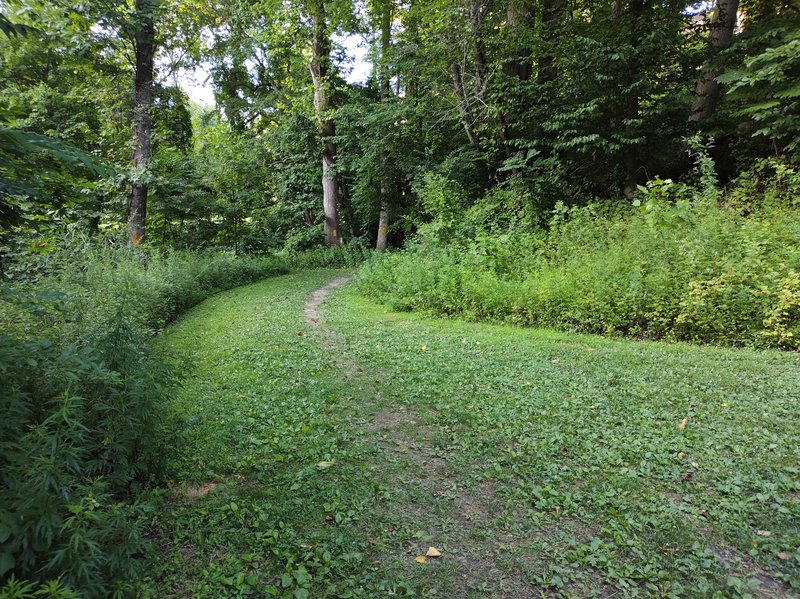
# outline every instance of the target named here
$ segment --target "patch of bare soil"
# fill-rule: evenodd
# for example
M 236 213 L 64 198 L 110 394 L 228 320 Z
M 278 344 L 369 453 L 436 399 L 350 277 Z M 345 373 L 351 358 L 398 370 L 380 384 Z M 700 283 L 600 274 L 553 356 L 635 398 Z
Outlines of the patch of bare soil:
M 749 556 L 730 547 L 715 547 L 714 552 L 718 560 L 729 573 L 738 575 L 745 579 L 757 579 L 761 584 L 750 591 L 756 597 L 781 599 L 795 596 L 787 583 L 773 577 L 762 569 Z
M 208 482 L 197 485 L 188 485 L 184 491 L 175 493 L 176 495 L 185 497 L 191 501 L 201 498 L 214 491 L 219 487 L 219 482 Z

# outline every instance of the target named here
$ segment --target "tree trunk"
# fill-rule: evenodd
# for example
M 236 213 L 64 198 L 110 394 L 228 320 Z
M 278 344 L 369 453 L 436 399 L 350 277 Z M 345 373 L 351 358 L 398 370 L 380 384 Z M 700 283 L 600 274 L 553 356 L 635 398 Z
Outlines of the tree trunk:
M 479 141 L 477 136 L 473 129 L 474 122 L 469 105 L 469 101 L 465 93 L 463 82 L 462 71 L 459 65 L 455 62 L 451 64 L 451 75 L 458 101 L 458 108 L 464 129 L 471 145 L 477 145 Z
M 533 30 L 535 25 L 534 14 L 530 9 L 520 4 L 520 0 L 509 0 L 506 9 L 506 27 L 512 40 L 521 37 L 525 29 Z M 532 53 L 531 49 L 513 45 L 507 52 L 503 67 L 504 75 L 523 81 L 527 81 L 531 78 L 532 70 L 530 59 Z M 511 123 L 505 111 L 500 111 L 498 116 L 500 144 L 503 150 L 505 159 L 511 158 L 515 154 L 515 150 L 513 142 L 514 138 Z M 518 169 L 512 169 L 512 175 L 518 175 Z
M 541 39 L 544 49 L 539 58 L 538 65 L 537 80 L 541 83 L 555 80 L 557 76 L 557 72 L 555 62 L 555 50 L 554 46 L 557 38 L 557 31 L 561 15 L 557 0 L 542 0 L 542 30 Z
M 703 64 L 703 75 L 697 85 L 689 119 L 689 122 L 698 122 L 711 116 L 714 112 L 720 96 L 720 86 L 716 79 L 723 73 L 724 67 L 719 58 L 719 53 L 730 45 L 736 23 L 739 0 L 718 0 L 709 21 L 711 30 L 710 49 L 710 54 Z
M 344 177 L 339 177 L 339 194 L 340 204 L 344 214 L 350 239 L 354 239 L 360 235 L 360 231 L 356 230 L 354 213 L 350 196 L 348 183 Z
M 389 221 L 388 205 L 386 202 L 382 202 L 379 216 L 378 231 L 376 245 L 376 250 L 381 251 L 385 250 L 387 246 L 387 242 Z
M 504 73 L 510 77 L 514 77 L 525 82 L 531 78 L 531 66 L 530 62 L 531 50 L 528 48 L 520 48 L 518 47 L 509 51 L 503 66 Z M 518 30 L 523 27 L 529 27 L 532 29 L 534 25 L 534 20 L 532 11 L 526 7 L 519 4 L 519 0 L 510 0 L 507 6 L 506 13 L 506 25 L 509 31 L 513 35 L 518 35 Z
M 313 31 L 312 50 L 312 58 L 309 64 L 314 90 L 314 104 L 318 119 L 323 146 L 322 159 L 322 176 L 324 219 L 324 243 L 329 246 L 344 244 L 341 233 L 339 214 L 338 183 L 335 171 L 336 155 L 336 145 L 333 139 L 335 135 L 335 124 L 330 117 L 331 103 L 328 87 L 329 83 L 331 43 L 327 26 L 324 0 L 314 0 L 310 5 Z
M 391 30 L 392 10 L 388 2 L 384 5 L 381 23 L 381 40 L 379 70 L 378 74 L 380 87 L 380 100 L 382 104 L 388 101 L 390 94 L 390 81 L 388 69 L 388 53 L 391 40 Z M 380 152 L 382 167 L 380 186 L 380 208 L 378 228 L 376 243 L 376 250 L 381 251 L 385 250 L 387 246 L 387 238 L 389 222 L 389 212 L 388 197 L 389 182 L 386 172 L 387 154 L 385 148 L 386 144 L 387 132 L 384 128 L 381 132 L 383 144 Z
M 149 165 L 151 158 L 151 110 L 152 106 L 155 39 L 153 8 L 151 0 L 136 0 L 135 8 L 140 18 L 140 24 L 134 35 L 135 57 L 135 82 L 133 106 L 133 144 L 132 163 L 136 178 L 141 179 Z M 146 213 L 148 190 L 147 183 L 137 180 L 132 183 L 127 218 L 127 226 L 129 245 L 135 247 L 143 243 L 145 239 Z
M 644 0 L 631 0 L 629 8 L 630 43 L 634 51 L 628 64 L 627 79 L 627 87 L 631 86 L 639 76 L 639 63 L 637 58 L 641 40 L 642 28 L 642 23 L 647 23 L 648 19 L 644 18 L 643 14 L 646 5 Z M 637 187 L 637 176 L 639 169 L 639 162 L 636 156 L 637 148 L 627 144 L 623 152 L 623 161 L 624 173 L 623 194 L 627 200 L 633 200 Z M 630 123 L 638 119 L 640 110 L 640 100 L 636 92 L 631 92 L 627 100 L 625 110 L 626 120 Z M 626 124 L 624 128 L 630 138 L 636 133 L 632 125 Z

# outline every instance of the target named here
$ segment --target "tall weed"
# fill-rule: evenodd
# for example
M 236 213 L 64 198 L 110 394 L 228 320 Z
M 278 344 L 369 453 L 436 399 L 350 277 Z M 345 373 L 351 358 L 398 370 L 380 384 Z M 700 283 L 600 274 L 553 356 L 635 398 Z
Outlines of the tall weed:
M 286 272 L 284 261 L 277 258 L 238 258 L 226 253 L 137 253 L 79 242 L 50 257 L 46 268 L 36 269 L 36 277 L 20 277 L 0 289 L 0 409 L 3 415 L 0 432 L 0 596 L 23 596 L 24 585 L 50 585 L 53 596 L 70 596 L 71 590 L 83 597 L 131 596 L 145 542 L 141 520 L 148 507 L 137 500 L 137 490 L 157 473 L 166 444 L 162 421 L 180 369 L 178 361 L 157 342 L 156 331 L 173 317 L 215 292 Z
M 694 186 L 658 179 L 641 188 L 635 205 L 607 203 L 568 207 L 558 203 L 547 228 L 476 226 L 469 230 L 447 217 L 448 231 L 463 231 L 445 244 L 441 238 L 423 235 L 403 252 L 372 260 L 362 269 L 359 284 L 363 292 L 400 309 L 578 331 L 682 340 L 705 343 L 796 348 L 800 325 L 797 274 L 800 270 L 800 220 L 787 188 L 796 184 L 792 170 L 780 170 L 779 193 L 766 185 L 760 199 L 752 197 L 742 211 L 742 186 L 752 190 L 754 176 L 747 175 L 725 195 L 713 190 L 715 179 L 702 159 L 699 184 Z M 477 206 L 466 212 L 461 223 L 474 224 L 472 214 L 487 214 Z M 490 206 L 497 202 L 496 194 L 486 200 Z

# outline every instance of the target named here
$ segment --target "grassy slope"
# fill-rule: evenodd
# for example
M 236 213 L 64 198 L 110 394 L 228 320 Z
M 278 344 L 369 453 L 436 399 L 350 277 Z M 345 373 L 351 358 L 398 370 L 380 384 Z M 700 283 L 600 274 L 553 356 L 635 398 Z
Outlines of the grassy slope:
M 797 594 L 783 581 L 797 575 L 800 564 L 800 412 L 797 405 L 800 376 L 798 355 L 623 341 L 391 314 L 348 291 L 337 292 L 323 307 L 328 326 L 346 336 L 347 342 L 326 338 L 299 320 L 305 295 L 334 276 L 329 271 L 279 278 L 219 295 L 192 311 L 169 332 L 170 343 L 196 357 L 195 371 L 175 409 L 185 419 L 184 446 L 175 457 L 176 487 L 154 525 L 160 551 L 146 593 L 162 597 L 166 590 L 192 596 L 402 596 L 408 592 L 437 597 L 533 596 L 555 592 L 584 596 L 624 591 L 701 596 L 754 592 L 768 596 Z M 201 498 L 188 498 L 185 485 L 215 482 L 220 486 Z M 445 555 L 420 566 L 413 559 L 432 544 Z M 335 359 L 319 343 L 338 346 Z M 210 488 L 188 487 L 189 496 Z

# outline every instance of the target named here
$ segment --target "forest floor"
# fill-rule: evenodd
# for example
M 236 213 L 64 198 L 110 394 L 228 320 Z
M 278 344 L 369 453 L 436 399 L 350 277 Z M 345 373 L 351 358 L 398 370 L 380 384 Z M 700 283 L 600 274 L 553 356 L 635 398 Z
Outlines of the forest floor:
M 359 296 L 341 271 L 315 271 L 279 277 L 217 295 L 189 312 L 167 331 L 166 342 L 189 358 L 189 374 L 174 405 L 175 452 L 166 458 L 173 479 L 148 527 L 154 544 L 141 594 L 148 597 L 432 597 L 449 598 L 567 596 L 799 596 L 800 579 L 800 359 L 797 354 L 696 347 L 684 344 L 650 343 L 463 322 L 394 313 Z

